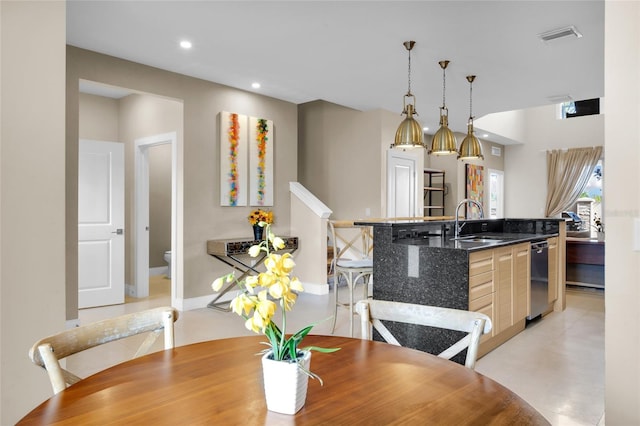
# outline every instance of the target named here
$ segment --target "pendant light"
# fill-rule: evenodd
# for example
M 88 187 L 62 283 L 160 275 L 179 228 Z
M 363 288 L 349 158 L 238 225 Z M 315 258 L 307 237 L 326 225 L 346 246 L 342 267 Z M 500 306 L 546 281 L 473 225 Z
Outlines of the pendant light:
M 472 110 L 472 84 L 476 76 L 473 75 L 465 77 L 470 84 L 470 113 L 468 123 L 468 133 L 461 143 L 457 158 L 462 160 L 477 159 L 483 160 L 482 147 L 480 142 L 474 134 Z
M 396 132 L 393 148 L 405 149 L 412 148 L 424 148 L 424 139 L 422 127 L 418 121 L 413 118 L 414 114 L 418 115 L 415 109 L 415 98 L 411 91 L 411 51 L 415 44 L 415 41 L 405 41 L 403 44 L 408 52 L 408 90 L 403 99 L 403 109 L 402 113 L 406 117 L 401 123 Z M 413 103 L 406 103 L 407 98 L 411 98 Z
M 450 61 L 446 60 L 438 62 L 443 71 L 443 99 L 442 106 L 440 109 L 440 127 L 433 137 L 429 154 L 438 155 L 448 155 L 457 153 L 457 142 L 454 134 L 448 127 L 448 109 L 445 102 L 446 80 L 446 69 Z

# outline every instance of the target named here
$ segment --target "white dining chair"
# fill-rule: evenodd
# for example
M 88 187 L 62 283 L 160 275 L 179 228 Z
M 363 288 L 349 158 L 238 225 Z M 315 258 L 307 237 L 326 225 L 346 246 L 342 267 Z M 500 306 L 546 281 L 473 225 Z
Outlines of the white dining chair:
M 171 307 L 162 307 L 128 314 L 73 328 L 39 340 L 33 345 L 29 352 L 29 356 L 33 363 L 46 369 L 53 388 L 54 394 L 64 390 L 67 386 L 79 382 L 81 378 L 61 367 L 60 360 L 74 354 L 103 344 L 139 334 L 149 333 L 138 349 L 133 358 L 137 357 L 146 353 L 160 334 L 164 331 L 164 349 L 170 349 L 174 347 L 174 323 L 178 317 L 178 311 Z
M 373 237 L 371 227 L 355 225 L 353 221 L 344 221 L 330 220 L 328 223 L 333 255 L 330 267 L 329 277 L 333 279 L 334 301 L 334 313 L 332 327 L 332 334 L 335 330 L 338 306 L 348 307 L 350 317 L 350 336 L 353 337 L 354 293 L 354 287 L 360 283 L 363 287 L 363 299 L 369 298 L 369 284 L 373 276 Z M 341 278 L 345 279 L 349 294 L 349 304 L 339 303 L 338 296 L 338 285 Z
M 356 303 L 356 310 L 361 318 L 361 339 L 372 340 L 372 329 L 375 328 L 386 342 L 399 346 L 402 346 L 381 321 L 388 321 L 420 325 L 464 332 L 468 333 L 460 340 L 436 356 L 443 358 L 450 359 L 467 348 L 465 364 L 469 369 L 474 369 L 477 356 L 480 338 L 484 334 L 489 333 L 492 328 L 491 320 L 487 315 L 477 312 L 398 302 L 375 300 L 363 300 Z

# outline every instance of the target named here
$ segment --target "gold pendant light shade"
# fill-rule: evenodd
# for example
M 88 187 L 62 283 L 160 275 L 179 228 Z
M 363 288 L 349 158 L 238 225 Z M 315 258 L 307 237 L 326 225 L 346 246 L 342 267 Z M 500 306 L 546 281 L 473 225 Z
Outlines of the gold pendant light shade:
M 462 160 L 473 159 L 478 159 L 483 160 L 482 146 L 479 140 L 474 134 L 473 122 L 471 120 L 468 125 L 468 131 L 467 135 L 463 140 L 460 146 L 458 155 L 458 159 L 464 159 Z
M 408 90 L 403 99 L 403 109 L 402 113 L 405 117 L 396 131 L 395 139 L 392 148 L 404 149 L 415 148 L 424 148 L 424 137 L 422 127 L 418 121 L 413 116 L 418 114 L 415 109 L 415 98 L 411 92 L 411 51 L 415 44 L 415 41 L 406 41 L 403 44 L 408 52 Z M 413 103 L 406 103 L 407 98 L 411 98 Z
M 440 109 L 440 128 L 434 135 L 431 143 L 431 147 L 428 153 L 434 155 L 448 155 L 457 153 L 457 141 L 453 132 L 448 127 L 448 109 L 446 106 L 445 98 L 446 84 L 446 69 L 450 61 L 446 60 L 438 62 L 443 71 L 443 101 L 442 106 Z
M 440 129 L 434 134 L 429 152 L 429 154 L 436 155 L 448 155 L 457 153 L 457 141 L 453 132 L 448 127 L 448 116 L 443 113 L 441 108 L 440 123 Z
M 472 84 L 476 76 L 471 75 L 466 77 L 470 85 L 470 113 L 468 123 L 468 131 L 466 136 L 461 143 L 457 158 L 462 160 L 477 159 L 483 160 L 484 158 L 482 151 L 482 146 L 479 140 L 474 134 L 472 107 Z
M 403 112 L 407 116 L 401 123 L 396 132 L 393 147 L 402 149 L 413 148 L 424 148 L 424 140 L 422 127 L 418 121 L 413 118 L 415 112 L 413 104 L 408 104 Z

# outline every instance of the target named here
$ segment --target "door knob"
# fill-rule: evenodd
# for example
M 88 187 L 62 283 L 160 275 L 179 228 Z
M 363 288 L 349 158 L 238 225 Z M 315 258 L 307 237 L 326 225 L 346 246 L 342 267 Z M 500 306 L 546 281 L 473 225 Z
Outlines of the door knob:
M 124 232 L 122 228 L 118 228 L 118 229 L 115 230 L 117 231 L 113 231 L 111 232 L 118 235 L 122 235 Z

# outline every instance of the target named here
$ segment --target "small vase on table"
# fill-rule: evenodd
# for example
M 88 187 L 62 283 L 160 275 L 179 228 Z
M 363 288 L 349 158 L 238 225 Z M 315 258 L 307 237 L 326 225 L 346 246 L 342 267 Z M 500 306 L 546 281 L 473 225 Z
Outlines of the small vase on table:
M 264 384 L 266 404 L 269 411 L 292 415 L 298 412 L 305 405 L 309 376 L 302 369 L 309 371 L 311 352 L 307 351 L 301 352 L 299 360 L 289 361 L 276 361 L 272 359 L 273 353 L 270 351 L 263 355 L 262 360 Z
M 264 228 L 256 224 L 257 225 L 253 225 L 254 240 L 257 241 L 261 241 L 263 237 L 263 234 Z

